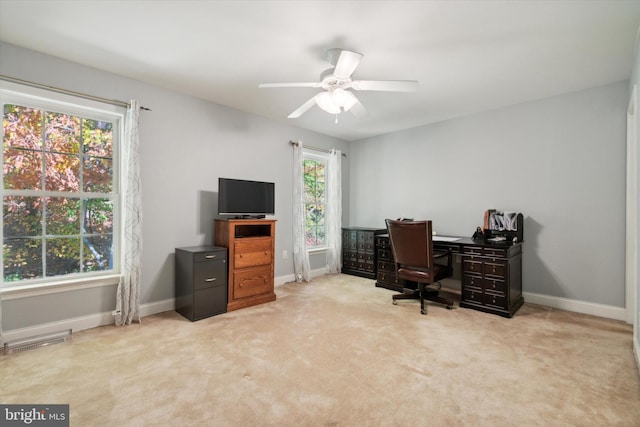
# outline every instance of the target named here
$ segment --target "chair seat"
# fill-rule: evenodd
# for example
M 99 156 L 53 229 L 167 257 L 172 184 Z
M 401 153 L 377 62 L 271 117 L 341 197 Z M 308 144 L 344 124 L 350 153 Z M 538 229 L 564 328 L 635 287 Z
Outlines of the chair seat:
M 398 268 L 397 273 L 398 278 L 412 281 L 417 282 L 428 283 L 433 281 L 435 282 L 439 281 L 448 276 L 448 269 L 446 266 L 442 266 L 435 264 L 433 270 L 427 270 L 423 269 L 417 270 L 411 267 L 411 269 L 405 268 Z

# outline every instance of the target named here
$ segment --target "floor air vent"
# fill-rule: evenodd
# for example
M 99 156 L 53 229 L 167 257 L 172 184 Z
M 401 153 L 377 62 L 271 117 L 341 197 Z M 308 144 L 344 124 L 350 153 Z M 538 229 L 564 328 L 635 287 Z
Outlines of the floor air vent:
M 70 328 L 69 330 L 36 336 L 12 341 L 4 344 L 4 353 L 5 355 L 22 352 L 42 347 L 65 342 L 70 341 L 72 331 Z

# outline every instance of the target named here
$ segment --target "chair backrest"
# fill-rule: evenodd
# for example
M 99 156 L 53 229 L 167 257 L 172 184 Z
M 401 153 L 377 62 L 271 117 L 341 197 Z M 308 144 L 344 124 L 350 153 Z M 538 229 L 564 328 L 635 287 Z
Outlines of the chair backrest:
M 386 223 L 396 264 L 407 266 L 423 268 L 433 268 L 432 223 L 430 220 L 418 221 L 407 221 L 386 219 Z

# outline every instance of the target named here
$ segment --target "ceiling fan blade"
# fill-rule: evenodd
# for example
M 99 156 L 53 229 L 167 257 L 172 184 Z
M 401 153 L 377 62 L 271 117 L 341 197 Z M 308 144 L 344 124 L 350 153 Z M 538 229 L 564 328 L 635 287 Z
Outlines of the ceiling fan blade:
M 357 80 L 352 82 L 351 87 L 356 90 L 373 91 L 409 92 L 415 92 L 418 88 L 418 81 L 411 81 L 407 80 L 397 81 L 379 81 Z
M 316 96 L 314 96 L 307 101 L 303 104 L 297 109 L 288 116 L 288 118 L 297 118 L 299 117 L 317 103 L 316 102 L 315 100 Z
M 359 100 L 357 100 L 354 104 L 349 110 L 355 117 L 362 117 L 368 114 L 367 110 L 365 108 Z
M 359 53 L 345 50 L 342 50 L 334 68 L 333 75 L 340 78 L 347 78 L 351 76 L 355 69 L 358 65 L 363 55 Z
M 297 83 L 261 83 L 257 86 L 260 88 L 270 88 L 291 87 L 310 87 L 317 88 L 321 87 L 321 82 L 299 82 Z

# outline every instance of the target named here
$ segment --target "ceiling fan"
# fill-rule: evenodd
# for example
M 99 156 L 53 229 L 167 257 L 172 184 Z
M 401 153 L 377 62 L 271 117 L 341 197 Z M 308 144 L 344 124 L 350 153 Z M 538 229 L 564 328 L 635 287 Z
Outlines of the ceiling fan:
M 321 75 L 319 82 L 281 83 L 261 83 L 258 88 L 299 87 L 307 87 L 320 88 L 324 90 L 314 96 L 289 115 L 288 118 L 298 118 L 316 104 L 325 111 L 336 115 L 344 111 L 351 111 L 354 116 L 359 117 L 366 115 L 367 111 L 350 89 L 360 91 L 416 92 L 418 86 L 418 81 L 403 80 L 385 81 L 363 80 L 353 80 L 351 76 L 363 57 L 361 53 L 335 48 L 328 51 L 329 60 L 334 67 L 324 71 Z

